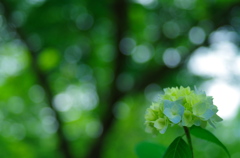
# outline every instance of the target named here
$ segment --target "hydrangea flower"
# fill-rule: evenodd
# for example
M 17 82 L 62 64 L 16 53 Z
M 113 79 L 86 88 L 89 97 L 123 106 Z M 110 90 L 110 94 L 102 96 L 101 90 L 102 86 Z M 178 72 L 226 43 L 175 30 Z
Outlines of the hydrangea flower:
M 177 124 L 177 125 L 190 127 L 194 125 L 199 126 L 205 127 L 208 123 L 215 128 L 214 123 L 222 121 L 222 119 L 216 114 L 218 110 L 216 106 L 213 103 L 213 98 L 209 96 L 206 96 L 205 92 L 196 89 L 192 91 L 189 87 L 183 88 L 185 87 L 179 87 L 181 88 L 175 87 L 177 88 L 168 88 L 164 89 L 164 94 L 160 95 L 160 99 L 156 102 L 151 105 L 147 110 L 145 116 L 146 131 L 152 133 L 157 133 L 159 132 L 163 134 L 167 129 L 169 125 L 173 125 Z

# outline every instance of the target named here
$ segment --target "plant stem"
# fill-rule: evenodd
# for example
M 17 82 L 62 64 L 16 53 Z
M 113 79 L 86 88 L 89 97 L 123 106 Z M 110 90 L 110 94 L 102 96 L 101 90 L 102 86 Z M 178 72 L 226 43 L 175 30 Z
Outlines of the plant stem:
M 189 128 L 185 126 L 183 126 L 186 136 L 187 140 L 191 150 L 192 154 L 192 158 L 194 158 L 193 150 L 191 138 Z

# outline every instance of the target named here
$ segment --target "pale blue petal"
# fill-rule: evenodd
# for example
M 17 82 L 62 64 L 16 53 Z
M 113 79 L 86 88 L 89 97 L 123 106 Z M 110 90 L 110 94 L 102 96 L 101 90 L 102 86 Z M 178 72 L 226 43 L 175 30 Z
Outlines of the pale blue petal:
M 171 110 L 169 108 L 164 110 L 164 114 L 168 117 L 170 121 L 176 124 L 180 122 L 181 120 L 181 116 L 179 115 L 173 115 Z
M 177 115 L 178 116 L 175 116 L 171 118 L 169 118 L 171 122 L 175 123 L 176 124 L 180 122 L 181 120 L 181 116 Z
M 180 104 L 178 103 L 181 101 L 176 101 L 172 102 L 172 101 L 165 100 L 164 103 L 164 114 L 168 117 L 170 121 L 176 124 L 180 122 L 182 118 L 182 116 L 184 112 L 184 107 Z
M 160 133 L 163 134 L 166 132 L 168 126 L 166 125 L 161 131 L 160 129 Z
M 170 108 L 174 105 L 173 102 L 172 102 L 168 100 L 164 100 L 163 103 L 164 101 L 164 109 L 169 108 Z
M 182 116 L 184 112 L 184 108 L 181 104 L 177 104 L 177 102 L 172 108 L 172 110 L 176 113 L 177 113 L 181 116 Z
M 166 108 L 165 110 L 164 108 L 164 114 L 169 118 L 171 118 L 173 116 L 170 108 Z
M 215 114 L 214 111 L 213 111 L 209 109 L 202 115 L 200 116 L 203 118 L 205 119 L 203 120 L 208 120 L 210 118 Z
M 194 125 L 199 126 L 201 125 L 201 120 L 195 120 Z
M 203 91 L 196 88 L 196 86 L 194 86 L 195 92 L 196 94 L 200 95 L 204 94 L 202 95 L 206 95 L 207 94 Z

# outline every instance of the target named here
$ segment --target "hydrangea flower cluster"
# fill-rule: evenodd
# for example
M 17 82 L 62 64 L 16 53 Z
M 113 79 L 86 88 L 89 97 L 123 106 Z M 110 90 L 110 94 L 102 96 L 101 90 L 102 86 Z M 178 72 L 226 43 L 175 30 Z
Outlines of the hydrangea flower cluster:
M 173 125 L 177 124 L 181 126 L 185 126 L 190 127 L 194 125 L 199 126 L 205 127 L 208 123 L 215 128 L 214 123 L 222 121 L 222 119 L 216 114 L 218 110 L 216 106 L 213 103 L 213 98 L 209 96 L 206 96 L 205 92 L 196 89 L 192 91 L 189 87 L 183 88 L 185 87 L 179 87 L 181 88 L 175 87 L 177 88 L 168 88 L 164 89 L 164 94 L 160 95 L 160 99 L 154 103 L 147 109 L 145 117 L 146 131 L 152 133 L 156 133 L 161 132 L 159 133 L 164 134 L 169 125 Z

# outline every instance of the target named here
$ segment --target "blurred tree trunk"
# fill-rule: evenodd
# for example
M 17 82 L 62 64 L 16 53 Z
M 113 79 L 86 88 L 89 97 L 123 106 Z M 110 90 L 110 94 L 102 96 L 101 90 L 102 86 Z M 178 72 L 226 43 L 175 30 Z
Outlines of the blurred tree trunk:
M 88 152 L 86 156 L 88 158 L 97 158 L 101 157 L 101 152 L 104 145 L 104 142 L 107 135 L 114 122 L 115 118 L 114 114 L 113 113 L 113 109 L 116 102 L 120 99 L 123 94 L 122 92 L 118 90 L 117 85 L 117 78 L 121 73 L 122 72 L 126 62 L 125 59 L 126 57 L 120 50 L 119 44 L 122 39 L 127 29 L 128 23 L 127 8 L 127 4 L 126 0 L 116 0 L 112 5 L 113 7 L 111 8 L 114 16 L 115 30 L 115 45 L 116 57 L 114 63 L 114 79 L 111 85 L 108 101 L 108 105 L 107 106 L 104 110 L 106 110 L 103 114 L 101 121 L 103 129 L 102 134 L 96 139 Z

